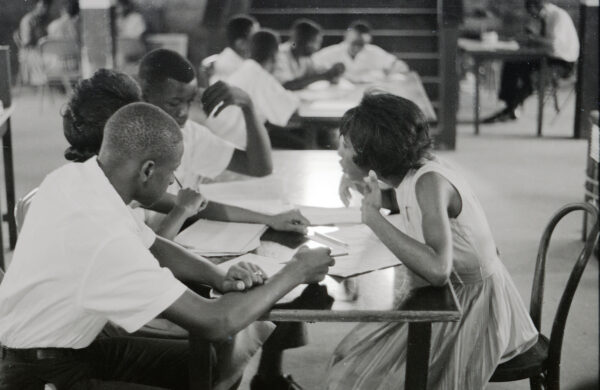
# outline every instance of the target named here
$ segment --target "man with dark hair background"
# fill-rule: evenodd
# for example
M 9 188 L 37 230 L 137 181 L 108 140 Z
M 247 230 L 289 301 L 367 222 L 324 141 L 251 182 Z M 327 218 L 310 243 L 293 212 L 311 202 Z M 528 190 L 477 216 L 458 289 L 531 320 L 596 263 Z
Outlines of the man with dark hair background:
M 224 80 L 237 70 L 242 64 L 244 60 L 249 57 L 249 40 L 251 35 L 259 29 L 259 25 L 255 18 L 248 15 L 236 15 L 231 18 L 226 26 L 227 46 L 218 56 L 213 65 L 213 74 L 211 78 L 211 84 L 218 80 Z
M 346 70 L 343 76 L 352 81 L 358 82 L 371 81 L 383 78 L 388 74 L 395 72 L 404 72 L 408 71 L 408 66 L 392 54 L 375 45 L 371 44 L 372 39 L 371 30 L 371 26 L 366 21 L 353 21 L 346 31 L 342 42 L 322 49 L 313 55 L 313 59 L 318 66 L 329 67 L 336 63 L 341 62 L 345 65 Z
M 322 31 L 320 26 L 314 22 L 308 19 L 299 19 L 293 23 L 289 40 L 279 46 L 279 50 L 276 67 L 274 73 L 275 77 L 279 80 L 286 89 L 293 90 L 298 90 L 304 88 L 315 81 L 324 80 L 333 81 L 343 73 L 345 68 L 342 63 L 337 63 L 326 69 L 320 69 L 314 63 L 312 55 L 321 48 L 322 40 Z

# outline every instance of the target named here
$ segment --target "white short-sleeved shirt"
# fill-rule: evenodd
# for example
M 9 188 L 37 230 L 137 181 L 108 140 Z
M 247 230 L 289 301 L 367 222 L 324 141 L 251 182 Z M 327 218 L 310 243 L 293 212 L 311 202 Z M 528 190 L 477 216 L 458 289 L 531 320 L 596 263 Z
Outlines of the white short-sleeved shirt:
M 184 149 L 181 163 L 175 174 L 184 187 L 188 188 L 197 189 L 205 180 L 214 178 L 226 170 L 231 160 L 235 150 L 235 146 L 214 134 L 207 128 L 189 119 L 182 129 Z M 178 188 L 173 187 L 175 194 Z
M 276 79 L 283 83 L 308 75 L 316 73 L 317 68 L 311 56 L 303 56 L 299 58 L 295 57 L 292 52 L 292 45 L 290 41 L 280 44 L 274 74 Z
M 318 67 L 328 68 L 337 63 L 342 63 L 346 66 L 344 77 L 352 81 L 362 81 L 367 79 L 375 72 L 381 73 L 392 68 L 393 64 L 398 60 L 394 55 L 375 45 L 371 44 L 366 44 L 360 52 L 353 58 L 348 54 L 348 45 L 344 42 L 323 48 L 312 56 L 314 62 Z
M 213 68 L 213 74 L 210 81 L 211 84 L 217 81 L 221 80 L 225 80 L 242 66 L 244 59 L 232 49 L 230 47 L 226 47 L 222 52 L 218 54 L 217 58 L 214 63 Z
M 42 183 L 28 211 L 11 264 L 0 287 L 0 343 L 11 348 L 40 348 L 44 347 L 83 348 L 91 344 L 107 322 L 111 321 L 131 333 L 161 313 L 180 297 L 187 288 L 167 269 L 162 268 L 149 250 L 156 237 L 150 229 L 135 219 L 99 166 L 95 157 L 84 163 L 70 163 L 49 174 Z
M 578 60 L 580 45 L 577 31 L 570 16 L 566 11 L 555 5 L 547 2 L 542 9 L 541 16 L 544 20 L 546 25 L 545 37 L 551 40 L 552 44 L 552 56 L 559 59 L 569 62 L 574 62 Z
M 140 13 L 132 12 L 124 16 L 117 18 L 116 22 L 117 30 L 117 36 L 121 38 L 125 38 L 138 39 L 143 35 L 147 28 L 146 23 L 143 17 Z
M 299 99 L 295 94 L 287 90 L 268 72 L 259 64 L 255 61 L 251 59 L 245 61 L 240 68 L 227 79 L 227 83 L 238 87 L 248 93 L 254 104 L 260 119 L 279 126 L 285 126 L 299 106 Z M 227 110 L 242 110 L 238 107 L 227 107 L 222 114 Z

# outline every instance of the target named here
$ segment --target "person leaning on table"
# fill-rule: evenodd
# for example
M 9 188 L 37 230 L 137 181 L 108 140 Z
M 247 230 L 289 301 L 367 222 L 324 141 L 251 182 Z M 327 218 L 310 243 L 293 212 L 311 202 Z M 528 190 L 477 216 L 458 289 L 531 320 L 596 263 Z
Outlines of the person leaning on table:
M 41 185 L 27 215 L 11 264 L 0 286 L 0 341 L 2 345 L 0 364 L 0 389 L 42 388 L 44 384 L 51 383 L 59 389 L 138 389 L 151 388 L 188 389 L 188 341 L 122 337 L 96 338 L 106 323 L 110 320 L 132 333 L 159 314 L 208 340 L 224 339 L 255 321 L 286 293 L 299 284 L 321 280 L 333 261 L 327 251 L 302 249 L 292 261 L 265 283 L 265 276 L 257 266 L 247 263 L 231 267 L 226 274 L 207 261 L 160 237 L 135 219 L 127 206 L 133 199 L 148 206 L 161 198 L 170 182 L 183 154 L 182 135 L 176 122 L 160 109 L 145 103 L 132 103 L 118 110 L 107 123 L 99 155 L 81 163 L 70 163 L 50 173 Z M 187 288 L 183 282 L 205 283 L 226 294 L 215 300 L 204 299 Z

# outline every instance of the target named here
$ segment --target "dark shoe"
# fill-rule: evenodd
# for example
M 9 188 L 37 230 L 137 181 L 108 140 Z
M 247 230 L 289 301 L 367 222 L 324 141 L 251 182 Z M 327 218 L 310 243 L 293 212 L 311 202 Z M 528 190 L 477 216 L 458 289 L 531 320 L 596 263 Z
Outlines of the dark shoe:
M 503 110 L 481 121 L 483 122 L 480 123 L 487 124 L 496 123 L 509 121 L 518 119 L 518 117 L 515 109 L 511 109 L 507 108 Z
M 250 390 L 304 390 L 298 383 L 294 381 L 290 374 L 285 376 L 281 375 L 266 378 L 262 376 L 255 375 L 251 381 L 250 386 Z

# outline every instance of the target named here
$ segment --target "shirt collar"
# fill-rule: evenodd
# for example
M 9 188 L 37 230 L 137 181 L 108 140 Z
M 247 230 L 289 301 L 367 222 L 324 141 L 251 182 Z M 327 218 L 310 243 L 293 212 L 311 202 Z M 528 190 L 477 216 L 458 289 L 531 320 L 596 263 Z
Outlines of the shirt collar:
M 102 199 L 104 199 L 116 208 L 126 208 L 127 206 L 112 184 L 108 179 L 98 163 L 97 156 L 95 156 L 82 163 L 85 173 L 85 177 L 89 179 L 89 184 L 95 188 L 101 196 Z

